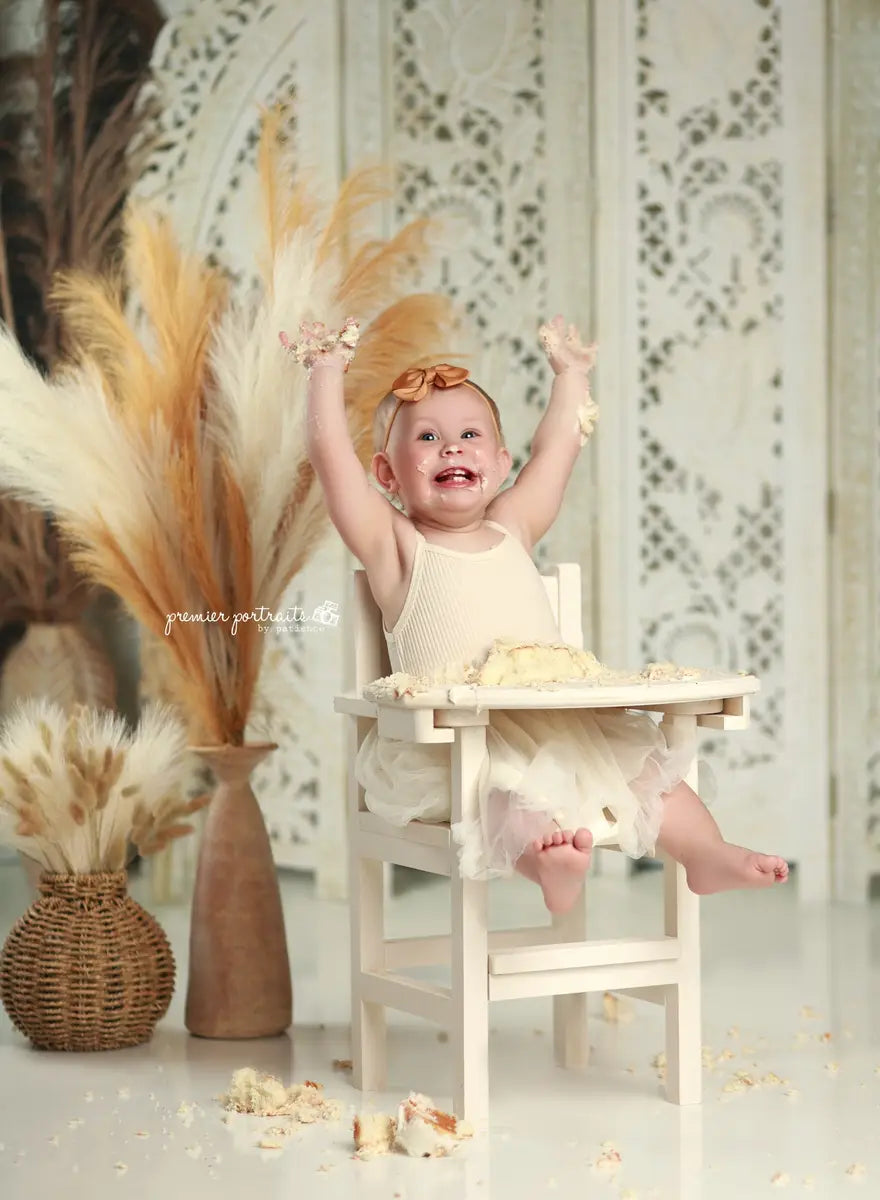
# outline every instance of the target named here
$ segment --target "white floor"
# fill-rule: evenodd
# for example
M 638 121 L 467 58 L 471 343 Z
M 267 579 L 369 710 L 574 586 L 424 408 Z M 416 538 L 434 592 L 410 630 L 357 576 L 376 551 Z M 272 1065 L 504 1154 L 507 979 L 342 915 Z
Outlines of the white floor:
M 351 1117 L 360 1106 L 391 1110 L 411 1088 L 447 1104 L 451 1074 L 435 1028 L 392 1014 L 390 1076 L 395 1091 L 363 1101 L 332 1063 L 350 1053 L 346 906 L 315 901 L 308 880 L 285 877 L 283 885 L 295 986 L 295 1025 L 289 1037 L 254 1043 L 219 1043 L 191 1039 L 183 1028 L 188 912 L 183 906 L 156 909 L 175 947 L 179 981 L 171 1009 L 151 1044 L 135 1050 L 95 1055 L 49 1054 L 32 1050 L 0 1014 L 0 1195 L 5 1200 L 61 1195 L 68 1199 L 246 1196 L 412 1200 L 444 1198 L 628 1197 L 632 1200 L 726 1200 L 775 1195 L 778 1187 L 829 1199 L 879 1194 L 880 1165 L 880 907 L 798 910 L 795 888 L 710 898 L 703 904 L 704 994 L 706 1065 L 704 1105 L 682 1110 L 666 1102 L 652 1059 L 662 1048 L 662 1013 L 654 1006 L 632 1004 L 629 1021 L 608 1023 L 597 995 L 593 1063 L 585 1072 L 563 1072 L 552 1063 L 549 1000 L 493 1006 L 491 1132 L 444 1161 L 395 1157 L 363 1162 L 352 1159 Z M 280 1151 L 259 1150 L 260 1130 L 276 1122 L 236 1117 L 228 1127 L 216 1097 L 241 1065 L 271 1071 L 288 1083 L 316 1079 L 346 1107 L 342 1123 L 305 1128 Z M 645 872 L 626 882 L 606 877 L 591 881 L 596 936 L 658 928 L 659 876 Z M 445 908 L 443 885 L 435 880 L 394 899 L 389 933 L 441 931 Z M 494 888 L 493 903 L 506 924 L 539 923 L 541 915 L 531 888 L 519 880 Z M 0 939 L 28 903 L 26 888 L 17 865 L 0 865 Z M 593 1166 L 607 1141 L 619 1149 L 623 1165 L 611 1176 Z M 747 1072 L 759 1085 L 724 1091 L 737 1071 Z M 136 898 L 149 898 L 148 880 L 131 883 Z

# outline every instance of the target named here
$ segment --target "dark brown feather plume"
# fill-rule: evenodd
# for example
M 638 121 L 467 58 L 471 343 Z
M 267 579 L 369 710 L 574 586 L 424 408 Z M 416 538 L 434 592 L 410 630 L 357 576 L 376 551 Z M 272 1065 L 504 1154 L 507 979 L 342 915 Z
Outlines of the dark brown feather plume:
M 137 107 L 137 99 L 147 75 L 153 44 L 164 19 L 154 0 L 42 0 L 42 36 L 35 50 L 0 59 L 0 317 L 16 336 L 28 356 L 48 375 L 65 356 L 64 331 L 50 299 L 54 276 L 61 269 L 106 270 L 118 252 L 121 214 L 132 181 L 140 173 L 148 147 L 142 133 L 151 106 Z M 4 496 L 0 506 L 0 620 L 74 620 L 88 601 L 88 590 L 68 559 L 62 542 L 45 515 Z

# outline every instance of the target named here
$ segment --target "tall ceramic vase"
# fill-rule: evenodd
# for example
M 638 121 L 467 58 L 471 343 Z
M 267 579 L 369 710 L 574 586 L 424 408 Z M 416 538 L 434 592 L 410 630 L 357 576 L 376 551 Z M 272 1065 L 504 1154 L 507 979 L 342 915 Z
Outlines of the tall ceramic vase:
M 266 825 L 249 780 L 253 769 L 277 746 L 268 743 L 195 749 L 218 781 L 202 835 L 191 913 L 189 976 L 185 1017 L 186 1028 L 196 1036 L 221 1039 L 257 1038 L 281 1034 L 292 1022 L 292 988 L 280 893 Z

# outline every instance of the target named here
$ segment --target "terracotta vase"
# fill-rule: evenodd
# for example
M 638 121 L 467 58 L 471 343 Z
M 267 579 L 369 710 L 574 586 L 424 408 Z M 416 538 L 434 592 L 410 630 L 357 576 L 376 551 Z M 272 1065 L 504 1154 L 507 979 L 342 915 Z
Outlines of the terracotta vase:
M 70 874 L 43 873 L 40 882 L 41 896 L 14 925 L 0 955 L 0 998 L 14 1025 L 40 1049 L 74 1051 L 109 1050 L 138 1045 L 150 1039 L 155 1026 L 168 1010 L 174 986 L 175 964 L 167 937 L 154 918 L 128 895 L 126 871 L 110 873 Z
M 273 743 L 195 749 L 216 778 L 216 789 L 208 811 L 201 843 L 192 905 L 189 974 L 185 1019 L 186 1027 L 193 1035 L 220 1039 L 259 1038 L 283 1033 L 292 1022 L 292 989 L 281 899 L 268 833 L 249 779 L 253 770 L 276 747 Z

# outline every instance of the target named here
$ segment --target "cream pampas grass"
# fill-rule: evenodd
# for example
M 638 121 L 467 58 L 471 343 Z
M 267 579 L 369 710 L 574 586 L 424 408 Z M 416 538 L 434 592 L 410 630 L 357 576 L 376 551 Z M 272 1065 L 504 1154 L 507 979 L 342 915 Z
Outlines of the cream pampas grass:
M 0 841 L 15 848 L 50 872 L 82 874 L 119 871 L 125 867 L 128 844 L 133 843 L 141 854 L 151 854 L 194 828 L 184 820 L 208 803 L 208 796 L 184 797 L 193 769 L 187 749 L 186 728 L 170 710 L 155 706 L 147 707 L 134 734 L 118 716 L 81 707 L 68 715 L 58 706 L 44 700 L 24 702 L 0 733 Z
M 327 219 L 319 220 L 317 202 L 288 183 L 277 112 L 265 116 L 259 152 L 267 249 L 261 294 L 251 306 L 231 301 L 221 272 L 178 247 L 168 225 L 147 211 L 128 214 L 124 270 L 150 328 L 142 340 L 125 313 L 119 284 L 105 278 L 69 275 L 55 287 L 75 364 L 48 384 L 27 361 L 8 332 L 0 336 L 0 485 L 53 512 L 74 548 L 74 562 L 91 578 L 115 591 L 174 658 L 173 682 L 182 703 L 214 744 L 243 744 L 264 645 L 253 614 L 280 610 L 283 594 L 329 528 L 323 497 L 305 449 L 305 374 L 282 352 L 277 335 L 307 319 L 341 323 L 350 312 L 362 323 L 359 353 L 345 384 L 352 434 L 366 466 L 372 411 L 401 368 L 433 359 L 443 345 L 449 305 L 441 296 L 401 295 L 407 274 L 424 256 L 425 226 L 414 223 L 388 242 L 370 242 L 359 232 L 361 214 L 381 195 L 376 172 L 361 172 L 346 182 Z

